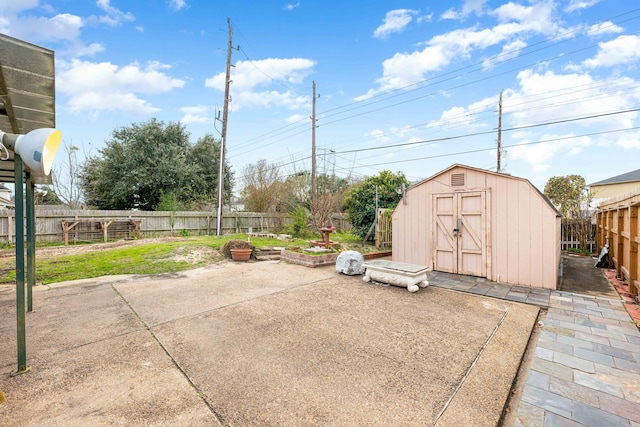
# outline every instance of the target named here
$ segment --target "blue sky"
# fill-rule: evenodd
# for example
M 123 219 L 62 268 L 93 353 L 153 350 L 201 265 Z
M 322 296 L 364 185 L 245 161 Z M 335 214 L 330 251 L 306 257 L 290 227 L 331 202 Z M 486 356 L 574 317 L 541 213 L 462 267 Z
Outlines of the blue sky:
M 227 141 L 228 158 L 240 179 L 244 167 L 261 159 L 280 165 L 283 176 L 310 168 L 312 82 L 317 83 L 317 146 L 319 171 L 354 177 L 371 176 L 384 169 L 404 172 L 411 181 L 428 177 L 456 163 L 495 170 L 499 95 L 502 90 L 502 168 L 510 174 L 528 179 L 542 190 L 551 176 L 580 174 L 590 183 L 640 168 L 640 135 L 638 113 L 640 102 L 640 7 L 633 2 L 621 0 L 535 0 L 387 1 L 348 2 L 329 0 L 211 2 L 190 0 L 85 1 L 67 0 L 0 0 L 0 32 L 56 51 L 56 115 L 65 143 L 79 146 L 84 154 L 97 154 L 115 128 L 152 119 L 183 122 L 194 140 L 209 132 L 219 138 L 214 118 L 223 105 L 229 17 L 233 27 L 232 79 Z

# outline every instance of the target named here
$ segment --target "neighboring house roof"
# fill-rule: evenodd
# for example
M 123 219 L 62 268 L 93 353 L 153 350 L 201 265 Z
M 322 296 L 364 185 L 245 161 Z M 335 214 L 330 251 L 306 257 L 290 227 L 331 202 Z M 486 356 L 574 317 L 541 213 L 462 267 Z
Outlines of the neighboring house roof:
M 593 186 L 612 184 L 616 184 L 634 182 L 640 182 L 640 169 L 639 169 L 629 172 L 616 176 L 603 180 L 588 185 Z
M 5 184 L 0 183 L 0 207 L 13 207 L 14 203 L 11 199 L 11 197 L 12 191 L 4 185 Z

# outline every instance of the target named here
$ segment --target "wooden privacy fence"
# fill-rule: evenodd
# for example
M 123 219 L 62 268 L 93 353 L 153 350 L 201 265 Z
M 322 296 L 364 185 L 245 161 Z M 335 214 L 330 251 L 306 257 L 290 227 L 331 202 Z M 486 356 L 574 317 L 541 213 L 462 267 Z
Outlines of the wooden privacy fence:
M 215 213 L 211 212 L 164 211 L 156 212 L 125 210 L 58 210 L 36 206 L 36 242 L 41 243 L 70 242 L 91 242 L 122 239 L 130 239 L 138 237 L 156 237 L 180 234 L 185 235 L 203 235 L 216 234 L 217 217 Z M 230 212 L 223 215 L 222 222 L 222 234 L 257 232 L 280 232 L 293 222 L 287 214 L 274 213 Z M 10 209 L 0 209 L 0 241 L 11 243 L 15 242 L 15 211 Z M 338 231 L 346 231 L 351 228 L 344 214 L 332 214 L 331 221 Z
M 616 269 L 618 277 L 624 278 L 629 285 L 629 292 L 638 296 L 638 265 L 640 261 L 638 250 L 638 244 L 640 243 L 638 209 L 640 205 L 640 194 L 639 192 L 607 200 L 599 205 L 596 222 L 597 226 L 597 242 L 599 249 L 607 243 L 609 244 L 609 257 Z

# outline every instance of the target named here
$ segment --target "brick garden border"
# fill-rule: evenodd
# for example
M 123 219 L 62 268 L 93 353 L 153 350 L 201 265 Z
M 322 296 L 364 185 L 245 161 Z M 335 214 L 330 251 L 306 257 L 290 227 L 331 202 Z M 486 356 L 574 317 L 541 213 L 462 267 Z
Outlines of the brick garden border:
M 284 249 L 280 254 L 280 259 L 287 262 L 312 268 L 335 264 L 339 253 L 329 253 L 322 255 L 309 255 Z M 379 252 L 363 254 L 365 260 L 383 257 L 392 255 L 392 251 L 385 251 L 383 252 Z

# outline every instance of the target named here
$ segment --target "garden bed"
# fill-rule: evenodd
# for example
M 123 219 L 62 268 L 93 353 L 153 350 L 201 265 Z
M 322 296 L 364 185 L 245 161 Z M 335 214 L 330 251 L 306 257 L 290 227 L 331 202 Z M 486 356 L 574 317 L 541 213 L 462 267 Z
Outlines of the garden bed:
M 321 254 L 308 254 L 306 253 L 283 249 L 280 254 L 280 259 L 293 264 L 301 265 L 313 268 L 329 265 L 335 265 L 339 252 L 329 252 Z M 383 257 L 390 256 L 392 252 L 390 251 L 384 251 L 382 252 L 371 252 L 363 254 L 364 259 L 366 260 Z

